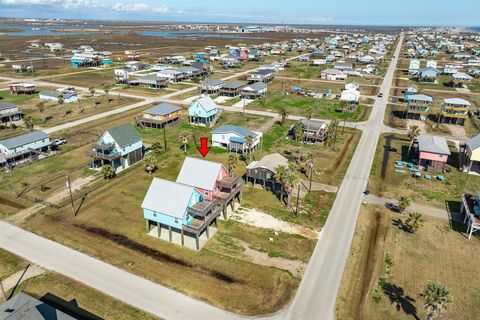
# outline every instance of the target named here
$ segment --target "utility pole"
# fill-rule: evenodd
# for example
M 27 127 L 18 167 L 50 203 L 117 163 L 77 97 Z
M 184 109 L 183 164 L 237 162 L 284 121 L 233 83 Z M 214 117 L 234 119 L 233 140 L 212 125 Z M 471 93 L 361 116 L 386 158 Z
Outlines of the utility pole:
M 69 192 L 71 204 L 73 216 L 76 216 L 76 212 L 74 204 L 72 192 L 71 187 L 70 179 L 68 174 L 68 172 L 66 176 L 67 180 L 67 185 L 69 189 Z
M 309 187 L 309 191 L 310 193 L 312 189 L 312 185 L 313 171 L 313 165 L 314 167 L 313 159 L 309 164 L 310 168 Z
M 164 150 L 167 151 L 167 147 L 166 132 L 166 125 L 164 125 L 163 128 L 164 145 Z
M 300 182 L 298 185 L 297 197 L 296 210 L 296 215 L 298 215 L 299 209 L 300 192 Z
M 13 178 L 13 168 L 10 167 L 9 171 L 10 175 L 11 185 L 12 191 L 16 199 L 17 197 L 18 199 L 18 196 L 15 189 Z

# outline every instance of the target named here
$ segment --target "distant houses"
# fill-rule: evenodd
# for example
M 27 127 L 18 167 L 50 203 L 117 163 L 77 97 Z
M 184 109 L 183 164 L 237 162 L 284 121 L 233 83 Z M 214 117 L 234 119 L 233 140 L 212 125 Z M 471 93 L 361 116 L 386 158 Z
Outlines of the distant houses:
M 28 161 L 37 159 L 48 155 L 48 153 L 51 149 L 52 143 L 48 134 L 42 131 L 34 131 L 14 137 L 0 140 L 0 167 L 5 167 L 9 168 Z
M 34 84 L 28 83 L 14 83 L 16 84 L 11 84 L 9 85 L 9 89 L 11 94 L 34 94 L 38 91 L 36 91 L 36 87 Z
M 179 121 L 181 113 L 182 108 L 176 105 L 169 103 L 160 103 L 144 111 L 136 117 L 136 122 L 140 127 L 145 128 L 161 128 L 168 127 L 174 125 Z
M 217 122 L 220 117 L 221 113 L 221 109 L 217 105 L 209 96 L 203 96 L 192 103 L 188 110 L 189 119 L 189 123 L 192 125 L 211 127 Z
M 130 124 L 126 124 L 110 129 L 106 130 L 98 141 L 92 145 L 92 149 L 86 153 L 93 159 L 90 166 L 91 169 L 99 169 L 105 165 L 110 165 L 115 171 L 124 169 L 140 161 L 144 154 L 142 138 Z
M 212 146 L 217 147 L 225 148 L 232 152 L 244 153 L 248 153 L 258 147 L 262 137 L 262 133 L 249 130 L 245 128 L 232 125 L 224 125 L 212 131 Z
M 78 101 L 78 97 L 76 93 L 62 93 L 46 91 L 43 91 L 39 93 L 39 97 L 41 100 L 58 102 L 61 97 L 63 101 L 64 104 L 77 103 Z
M 440 121 L 443 123 L 449 124 L 464 125 L 465 121 L 468 117 L 469 111 L 471 107 L 471 103 L 463 99 L 457 98 L 449 98 L 445 99 L 441 107 L 441 117 Z
M 327 80 L 335 80 L 333 81 L 340 80 L 344 80 L 348 77 L 347 74 L 346 74 L 340 70 L 336 69 L 326 69 L 322 71 L 321 72 L 321 78 Z
M 250 73 L 248 76 L 248 80 L 250 83 L 257 82 L 261 82 L 268 83 L 272 81 L 274 79 L 276 71 L 272 69 L 262 69 L 255 72 Z

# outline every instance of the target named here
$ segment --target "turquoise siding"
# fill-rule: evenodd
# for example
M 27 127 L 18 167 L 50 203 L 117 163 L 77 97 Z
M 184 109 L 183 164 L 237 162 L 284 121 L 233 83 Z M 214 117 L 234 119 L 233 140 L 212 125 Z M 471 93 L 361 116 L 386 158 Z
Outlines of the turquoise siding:
M 116 151 L 122 155 L 122 156 L 130 153 L 143 147 L 143 142 L 139 141 L 131 145 L 121 148 L 120 147 L 111 136 L 108 132 L 105 132 L 101 139 L 98 141 L 101 143 L 106 143 L 104 144 L 111 143 L 115 143 L 115 147 Z
M 208 112 L 197 102 L 195 102 L 188 108 L 189 116 L 193 116 L 198 117 L 207 118 L 214 115 L 218 112 L 218 109 L 213 109 Z
M 158 212 L 153 212 L 155 211 L 149 209 L 143 208 L 144 214 L 144 218 L 154 222 L 156 222 L 179 229 L 181 229 L 183 225 L 187 225 L 191 224 L 192 216 L 188 214 L 186 211 L 182 213 L 183 219 L 176 218 L 170 215 Z M 191 207 L 198 202 L 204 200 L 204 198 L 200 192 L 196 189 L 192 189 L 193 191 L 192 195 L 189 201 L 188 207 Z M 161 201 L 161 197 L 159 194 L 159 201 Z
M 139 141 L 122 149 L 121 154 L 124 155 L 128 154 L 143 147 L 143 145 L 142 141 Z

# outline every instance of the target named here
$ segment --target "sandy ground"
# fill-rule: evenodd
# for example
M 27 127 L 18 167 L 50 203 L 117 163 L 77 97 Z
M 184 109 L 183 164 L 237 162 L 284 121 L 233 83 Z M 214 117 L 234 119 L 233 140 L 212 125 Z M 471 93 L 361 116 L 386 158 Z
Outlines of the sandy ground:
M 426 134 L 427 132 L 426 128 L 425 127 L 425 122 L 424 122 L 420 120 L 416 120 L 408 119 L 407 118 L 406 123 L 407 128 L 411 128 L 409 127 L 415 125 L 420 129 L 420 133 L 422 134 Z
M 7 219 L 7 221 L 15 223 L 20 223 L 30 216 L 34 214 L 40 210 L 45 207 L 41 204 L 36 204 L 32 206 L 25 209 L 21 210 Z M 80 178 L 73 181 L 71 183 L 72 192 L 78 191 L 95 179 L 95 176 L 87 176 L 89 177 Z M 61 191 L 56 193 L 44 200 L 54 204 L 59 202 L 68 196 L 69 196 L 69 190 L 66 188 Z
M 469 139 L 464 127 L 462 126 L 457 125 L 453 125 L 449 124 L 451 125 L 445 125 L 451 133 L 451 136 L 461 139 Z
M 264 266 L 273 267 L 289 271 L 296 277 L 301 277 L 303 274 L 307 264 L 301 261 L 297 260 L 290 260 L 285 258 L 279 257 L 269 257 L 268 254 L 251 249 L 247 243 L 241 243 L 245 250 L 244 253 L 248 257 L 250 262 L 260 265 Z
M 244 105 L 247 105 L 251 103 L 256 100 L 246 99 L 242 99 L 242 100 L 234 104 L 233 103 L 233 107 L 239 108 L 243 108 Z
M 31 264 L 33 265 L 26 266 L 28 267 L 19 271 L 11 275 L 3 280 L 2 283 L 5 291 L 8 291 L 12 289 L 18 284 L 22 282 L 42 274 L 46 271 L 42 268 L 39 266 L 35 265 Z
M 198 99 L 199 98 L 201 97 L 199 95 L 195 95 L 195 96 L 190 97 L 183 100 L 185 102 L 191 103 L 192 102 Z
M 237 210 L 231 218 L 236 221 L 259 228 L 271 229 L 277 231 L 283 232 L 291 234 L 298 234 L 311 239 L 318 239 L 319 235 L 319 232 L 308 228 L 283 221 L 272 216 L 258 211 L 254 209 L 247 208 L 243 208 L 243 210 Z
M 223 96 L 219 96 L 213 100 L 215 101 L 215 102 L 219 104 L 225 103 L 227 101 L 233 98 L 231 97 Z

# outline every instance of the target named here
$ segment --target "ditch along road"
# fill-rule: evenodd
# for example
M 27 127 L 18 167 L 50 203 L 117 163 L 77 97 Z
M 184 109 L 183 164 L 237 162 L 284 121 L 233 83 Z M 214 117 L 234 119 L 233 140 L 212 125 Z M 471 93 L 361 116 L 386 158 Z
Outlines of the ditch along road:
M 395 56 L 392 60 L 379 90 L 385 95 L 381 98 L 376 98 L 371 116 L 363 127 L 363 133 L 350 164 L 345 177 L 340 187 L 326 223 L 322 231 L 297 293 L 292 303 L 287 309 L 283 319 L 302 320 L 321 319 L 330 320 L 335 318 L 336 297 L 339 289 L 354 233 L 355 227 L 363 196 L 363 192 L 366 188 L 379 138 L 384 128 L 383 120 L 394 75 L 403 40 L 402 34 L 395 52 Z
M 375 102 L 370 120 L 363 124 L 364 132 L 354 155 L 331 212 L 314 252 L 300 287 L 292 304 L 285 309 L 269 316 L 255 318 L 268 319 L 291 319 L 300 320 L 333 319 L 336 299 L 349 250 L 362 197 L 362 192 L 366 186 L 379 136 L 383 128 L 383 117 L 397 59 L 393 59 L 381 88 L 385 96 Z M 44 268 L 61 274 L 93 288 L 144 311 L 165 319 L 185 320 L 202 319 L 247 319 L 252 318 L 234 314 L 218 308 L 113 266 L 75 250 L 17 227 L 6 222 L 0 221 L 0 247 Z M 395 54 L 397 58 L 403 39 L 403 35 Z M 85 122 L 92 121 L 91 117 L 87 117 Z

